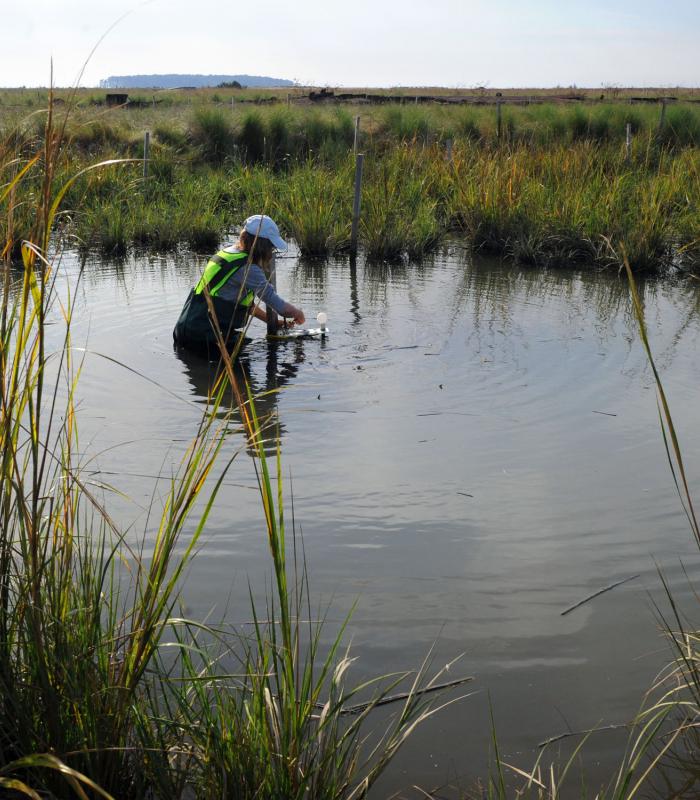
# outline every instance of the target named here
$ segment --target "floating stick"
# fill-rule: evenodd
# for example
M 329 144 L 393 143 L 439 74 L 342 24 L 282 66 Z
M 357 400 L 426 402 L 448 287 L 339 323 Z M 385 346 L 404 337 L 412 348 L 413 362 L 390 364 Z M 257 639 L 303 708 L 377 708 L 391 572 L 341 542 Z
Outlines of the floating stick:
M 569 613 L 594 598 L 618 586 L 640 577 L 641 575 L 637 574 L 615 582 L 597 591 L 571 606 L 561 613 L 561 617 Z

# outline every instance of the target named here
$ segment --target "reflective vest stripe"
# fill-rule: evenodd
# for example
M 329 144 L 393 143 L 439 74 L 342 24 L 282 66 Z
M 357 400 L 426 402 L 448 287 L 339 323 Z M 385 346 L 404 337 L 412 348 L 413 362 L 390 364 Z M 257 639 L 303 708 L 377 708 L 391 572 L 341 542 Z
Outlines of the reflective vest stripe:
M 205 287 L 211 286 L 212 281 L 218 277 L 223 268 L 233 265 L 233 268 L 226 272 L 225 276 L 214 285 L 210 290 L 210 296 L 216 297 L 219 291 L 226 283 L 229 279 L 242 265 L 243 260 L 247 258 L 248 254 L 243 252 L 237 253 L 229 253 L 225 251 L 220 251 L 211 257 L 200 280 L 195 288 L 195 294 L 201 294 Z M 238 302 L 244 306 L 249 306 L 252 302 L 254 298 L 254 292 L 248 291 Z

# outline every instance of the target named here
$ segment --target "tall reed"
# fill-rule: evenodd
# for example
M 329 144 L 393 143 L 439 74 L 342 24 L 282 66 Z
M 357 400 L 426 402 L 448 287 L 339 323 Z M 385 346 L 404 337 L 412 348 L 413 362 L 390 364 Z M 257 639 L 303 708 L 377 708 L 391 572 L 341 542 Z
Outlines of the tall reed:
M 167 497 L 155 538 L 153 555 L 149 560 L 131 547 L 84 476 L 77 448 L 76 395 L 80 364 L 75 364 L 71 342 L 72 302 L 58 298 L 50 235 L 65 187 L 55 184 L 54 176 L 61 157 L 61 132 L 54 129 L 50 110 L 40 182 L 44 190 L 37 211 L 36 243 L 24 241 L 19 283 L 14 281 L 12 266 L 5 263 L 0 356 L 0 674 L 0 765 L 50 751 L 115 797 L 143 796 L 147 786 L 146 754 L 139 748 L 140 731 L 148 700 L 148 672 L 153 666 L 177 596 L 178 582 L 204 524 L 219 483 L 215 481 L 204 513 L 177 556 L 175 548 L 217 456 L 221 441 L 210 422 L 204 418 Z M 58 316 L 65 321 L 65 333 L 58 342 L 47 340 L 47 325 Z M 15 192 L 4 192 L 3 200 L 11 204 L 22 190 L 20 174 L 15 180 Z M 25 761 L 34 781 L 43 785 L 47 780 L 33 769 L 42 763 Z M 48 786 L 59 795 L 63 785 L 49 778 Z M 128 563 L 130 579 L 126 584 L 120 565 Z

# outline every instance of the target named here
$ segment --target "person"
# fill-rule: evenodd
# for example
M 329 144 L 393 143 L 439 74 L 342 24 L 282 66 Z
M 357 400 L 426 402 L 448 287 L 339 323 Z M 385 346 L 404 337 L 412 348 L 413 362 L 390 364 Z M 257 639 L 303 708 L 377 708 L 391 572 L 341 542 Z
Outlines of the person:
M 268 314 L 254 301 L 257 297 L 279 314 L 278 327 L 305 323 L 303 311 L 280 297 L 273 289 L 268 278 L 273 264 L 275 250 L 287 250 L 287 243 L 281 238 L 278 226 L 268 215 L 255 214 L 245 220 L 238 242 L 219 251 L 209 259 L 203 274 L 195 287 L 190 291 L 173 331 L 174 345 L 213 357 L 219 355 L 219 344 L 206 295 L 207 290 L 225 346 L 230 350 L 234 348 L 251 315 L 266 322 Z

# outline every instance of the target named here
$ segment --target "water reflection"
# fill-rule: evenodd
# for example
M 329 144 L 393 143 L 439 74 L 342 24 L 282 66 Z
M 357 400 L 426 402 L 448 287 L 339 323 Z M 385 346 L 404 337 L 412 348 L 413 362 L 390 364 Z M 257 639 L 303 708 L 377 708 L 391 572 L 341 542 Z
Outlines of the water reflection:
M 354 325 L 358 325 L 361 321 L 362 317 L 360 313 L 360 305 L 358 293 L 357 270 L 357 260 L 355 255 L 351 255 L 350 260 L 349 281 L 350 279 L 350 311 L 352 315 Z
M 280 390 L 294 380 L 304 359 L 304 342 L 300 339 L 280 343 L 246 339 L 243 348 L 233 363 L 234 376 L 243 397 L 252 396 L 256 413 L 263 430 L 263 448 L 267 456 L 276 451 L 277 442 L 283 439 L 286 429 L 280 417 L 278 407 Z M 234 392 L 231 388 L 221 361 L 208 361 L 205 357 L 174 346 L 175 354 L 184 367 L 184 372 L 198 401 L 207 406 L 211 406 L 213 394 L 222 379 L 227 383 L 217 414 L 221 418 L 228 417 L 235 429 L 244 431 L 242 418 Z M 256 450 L 249 440 L 246 449 L 249 455 L 256 456 Z

